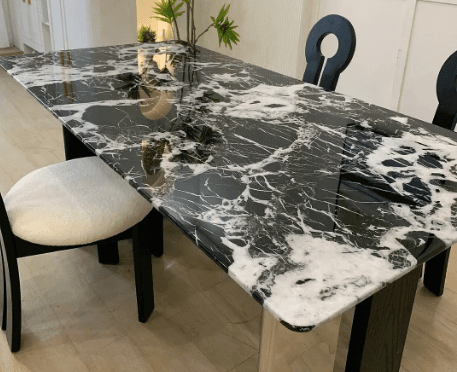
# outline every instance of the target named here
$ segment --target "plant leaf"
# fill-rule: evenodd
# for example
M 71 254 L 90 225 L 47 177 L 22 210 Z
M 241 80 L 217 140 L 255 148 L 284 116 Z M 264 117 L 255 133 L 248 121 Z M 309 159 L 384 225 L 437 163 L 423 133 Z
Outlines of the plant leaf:
M 156 7 L 153 7 L 153 11 L 157 16 L 150 18 L 155 18 L 165 22 L 171 25 L 173 22 L 173 12 L 176 18 L 185 13 L 183 12 L 177 12 L 183 4 L 182 2 L 176 6 L 175 5 L 177 0 L 170 0 L 170 4 L 167 0 L 161 0 L 161 2 L 156 3 Z
M 162 17 L 154 16 L 156 17 L 151 17 L 149 18 L 154 18 L 162 21 L 168 23 L 170 23 L 169 19 Z
M 176 16 L 178 10 L 185 4 L 183 3 L 181 3 L 174 8 L 173 9 L 173 10 Z

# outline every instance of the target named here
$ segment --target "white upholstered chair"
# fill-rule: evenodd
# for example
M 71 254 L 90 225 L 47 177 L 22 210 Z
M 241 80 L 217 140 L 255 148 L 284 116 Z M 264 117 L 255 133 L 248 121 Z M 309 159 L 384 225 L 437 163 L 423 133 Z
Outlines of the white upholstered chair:
M 141 322 L 146 322 L 154 307 L 151 254 L 159 256 L 163 253 L 162 226 L 162 216 L 124 180 L 99 158 L 92 156 L 67 161 L 38 169 L 24 177 L 14 185 L 4 198 L 0 198 L 0 265 L 3 269 L 0 284 L 0 317 L 12 352 L 19 350 L 21 337 L 21 294 L 17 258 L 96 244 L 101 247 L 114 247 L 117 256 L 117 240 L 133 238 L 133 246 L 135 277 L 138 307 L 138 317 Z M 151 239 L 152 230 L 157 231 L 157 235 Z

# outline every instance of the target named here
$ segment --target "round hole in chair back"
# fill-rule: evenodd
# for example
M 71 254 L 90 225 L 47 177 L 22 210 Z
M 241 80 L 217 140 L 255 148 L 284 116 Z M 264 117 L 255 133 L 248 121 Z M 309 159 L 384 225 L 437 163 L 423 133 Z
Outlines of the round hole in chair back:
M 321 52 L 324 56 L 326 59 L 331 58 L 337 53 L 339 45 L 338 38 L 333 34 L 327 34 L 323 39 L 321 43 Z

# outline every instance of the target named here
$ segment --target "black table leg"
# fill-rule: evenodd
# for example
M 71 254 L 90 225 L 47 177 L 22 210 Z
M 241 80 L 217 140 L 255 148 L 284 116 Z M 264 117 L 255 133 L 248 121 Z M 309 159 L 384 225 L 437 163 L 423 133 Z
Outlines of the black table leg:
M 425 266 L 424 277 L 424 286 L 433 293 L 437 296 L 441 296 L 443 294 L 444 290 L 445 281 L 447 270 L 450 254 L 450 248 L 443 252 L 426 262 Z
M 147 217 L 145 219 L 133 227 L 133 249 L 134 261 L 135 281 L 137 298 L 138 312 L 138 318 L 140 322 L 146 322 L 154 309 L 154 296 L 153 287 L 152 264 L 152 259 L 149 247 L 152 241 L 149 238 L 151 234 L 151 230 L 155 226 L 151 226 Z
M 345 365 L 341 365 L 341 355 L 337 355 L 334 371 L 357 372 L 399 372 L 409 324 L 421 268 L 420 266 L 356 306 L 352 320 L 352 328 L 349 333 L 345 331 L 343 322 L 347 320 L 344 313 L 340 332 L 338 346 L 339 352 L 346 349 L 347 355 Z M 346 341 L 348 348 L 341 345 Z
M 148 227 L 147 232 L 145 230 L 145 234 L 149 234 L 147 236 L 150 253 L 156 257 L 161 257 L 163 254 L 163 217 L 160 212 L 154 209 L 146 216 L 145 221 Z

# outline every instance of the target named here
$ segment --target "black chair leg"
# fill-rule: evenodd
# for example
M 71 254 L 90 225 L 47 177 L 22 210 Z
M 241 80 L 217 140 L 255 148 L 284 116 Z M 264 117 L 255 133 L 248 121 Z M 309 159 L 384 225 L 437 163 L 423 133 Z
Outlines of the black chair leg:
M 149 220 L 146 218 L 134 227 L 132 233 L 134 262 L 135 280 L 137 298 L 138 312 L 138 318 L 140 322 L 145 323 L 148 319 L 154 309 L 154 300 L 151 253 L 148 247 L 150 243 L 149 236 Z
M 425 287 L 437 296 L 441 296 L 443 294 L 447 269 L 448 264 L 450 255 L 450 248 L 443 252 L 426 262 L 425 266 L 424 277 L 424 283 Z
M 22 319 L 21 306 L 21 296 L 19 274 L 17 262 L 17 259 L 6 258 L 3 263 L 4 269 L 4 277 L 7 307 L 6 310 L 6 334 L 8 343 L 12 352 L 16 352 L 20 349 L 21 339 L 21 323 Z
M 117 242 L 109 242 L 111 243 L 98 244 L 97 246 L 99 263 L 103 264 L 107 264 L 114 265 L 119 263 L 119 255 L 118 246 Z
M 7 309 L 6 290 L 6 286 L 4 269 L 3 260 L 3 255 L 0 248 L 0 310 L 1 328 L 2 330 L 6 330 L 6 323 Z

